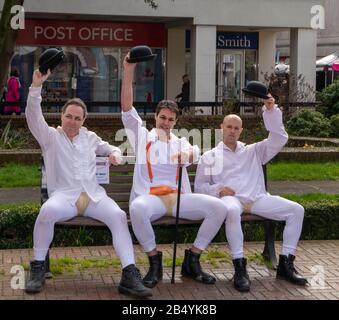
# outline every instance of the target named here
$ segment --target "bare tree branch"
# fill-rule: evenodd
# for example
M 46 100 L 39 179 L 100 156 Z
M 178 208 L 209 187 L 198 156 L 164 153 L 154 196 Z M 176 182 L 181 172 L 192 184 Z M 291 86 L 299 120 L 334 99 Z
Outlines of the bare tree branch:
M 154 10 L 158 8 L 159 5 L 158 2 L 157 2 L 154 0 L 144 0 L 145 3 L 149 5 L 153 10 L 154 8 Z M 173 2 L 176 0 L 172 0 Z
M 157 9 L 158 5 L 158 3 L 157 3 L 153 0 L 144 0 L 145 3 L 149 5 L 152 9 Z

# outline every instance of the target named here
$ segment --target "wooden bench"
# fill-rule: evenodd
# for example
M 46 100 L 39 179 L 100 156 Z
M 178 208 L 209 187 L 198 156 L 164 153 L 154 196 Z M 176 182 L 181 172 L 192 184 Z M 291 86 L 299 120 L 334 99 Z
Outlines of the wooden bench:
M 117 166 L 110 166 L 110 183 L 106 185 L 102 185 L 105 189 L 108 195 L 117 202 L 121 209 L 125 211 L 128 217 L 128 223 L 130 223 L 129 214 L 129 200 L 132 183 L 134 164 L 124 164 Z M 274 240 L 275 240 L 275 222 L 253 214 L 243 213 L 241 221 L 259 221 L 264 224 L 265 242 L 264 250 L 262 254 L 266 261 L 270 261 L 274 267 L 277 265 Z M 106 227 L 105 224 L 97 220 L 88 217 L 78 216 L 67 221 L 56 223 L 56 227 L 78 227 L 101 228 Z M 44 164 L 42 158 L 41 173 L 41 204 L 43 204 L 48 198 Z M 172 217 L 165 216 L 155 221 L 151 224 L 165 226 L 175 224 L 175 218 Z M 196 169 L 197 165 L 192 165 L 188 167 L 189 178 L 192 186 L 192 191 L 194 188 L 194 182 Z M 188 225 L 201 224 L 202 220 L 196 221 L 183 219 L 179 219 L 179 225 Z M 49 251 L 46 257 L 46 278 L 51 276 L 49 264 Z M 266 188 L 267 188 L 266 166 L 263 166 Z M 131 159 L 126 157 L 124 161 Z M 127 163 L 132 163 L 128 161 Z

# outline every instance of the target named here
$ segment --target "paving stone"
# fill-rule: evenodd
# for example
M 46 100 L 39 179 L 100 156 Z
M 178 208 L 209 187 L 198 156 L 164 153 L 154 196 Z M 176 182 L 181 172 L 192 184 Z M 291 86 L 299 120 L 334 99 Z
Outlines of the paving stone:
M 217 263 L 215 267 L 207 263 L 203 263 L 203 270 L 217 277 L 217 282 L 213 285 L 205 285 L 188 278 L 180 277 L 180 267 L 176 267 L 175 284 L 171 284 L 172 267 L 164 267 L 164 279 L 153 290 L 153 295 L 151 299 L 158 300 L 293 300 L 339 300 L 339 240 L 318 240 L 316 241 L 300 241 L 296 254 L 297 258 L 295 264 L 300 273 L 307 277 L 310 281 L 316 276 L 314 266 L 323 266 L 324 274 L 324 287 L 319 286 L 319 279 L 315 286 L 300 287 L 275 278 L 275 271 L 255 262 L 249 262 L 248 267 L 252 284 L 250 293 L 241 293 L 234 289 L 232 279 L 234 271 L 230 263 Z M 29 295 L 20 289 L 12 289 L 10 283 L 13 276 L 10 272 L 12 266 L 18 264 L 28 264 L 32 256 L 32 249 L 0 250 L 0 278 L 0 300 L 52 300 L 128 300 L 132 298 L 119 294 L 117 287 L 121 278 L 121 270 L 112 268 L 92 268 L 59 275 L 55 275 L 53 279 L 48 279 L 44 289 L 41 293 L 34 295 Z M 80 260 L 85 258 L 98 257 L 102 259 L 113 259 L 117 258 L 111 246 L 99 246 L 97 247 L 76 247 L 52 248 L 50 252 L 51 258 L 71 257 Z M 245 255 L 262 252 L 263 242 L 245 242 Z M 168 257 L 172 255 L 172 245 L 159 245 L 159 249 Z M 135 245 L 136 261 L 145 260 L 145 256 L 140 246 Z M 225 243 L 211 244 L 208 250 L 228 250 Z M 185 250 L 190 244 L 178 244 L 178 256 L 183 256 Z M 143 275 L 147 272 L 148 266 L 139 266 Z M 277 255 L 281 250 L 281 242 L 276 242 Z

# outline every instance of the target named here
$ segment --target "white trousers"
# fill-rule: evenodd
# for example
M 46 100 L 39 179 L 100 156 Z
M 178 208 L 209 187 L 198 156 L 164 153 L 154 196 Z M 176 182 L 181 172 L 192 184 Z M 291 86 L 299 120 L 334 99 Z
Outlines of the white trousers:
M 205 219 L 200 227 L 194 243 L 195 247 L 201 250 L 205 250 L 217 233 L 225 220 L 227 211 L 225 206 L 221 200 L 207 195 L 199 194 L 182 194 L 180 197 L 180 208 L 179 217 L 191 220 L 196 220 Z M 133 200 L 130 206 L 130 214 L 133 230 L 140 244 L 143 248 L 145 252 L 149 252 L 156 248 L 156 244 L 155 235 L 151 223 L 160 218 L 166 214 L 166 208 L 163 201 L 156 196 L 147 194 L 140 196 Z M 174 205 L 172 215 L 176 217 L 176 205 Z
M 251 213 L 273 220 L 280 221 L 285 221 L 286 223 L 283 233 L 283 241 L 282 254 L 286 255 L 290 254 L 294 255 L 300 236 L 302 228 L 304 213 L 304 208 L 297 203 L 278 196 L 267 195 L 258 199 L 252 204 Z M 242 258 L 244 256 L 243 249 L 243 234 L 241 226 L 241 215 L 243 211 L 243 206 L 237 198 L 233 196 L 226 196 L 221 199 L 227 207 L 226 234 L 232 257 L 234 259 Z
M 88 206 L 83 215 L 100 221 L 107 225 L 112 234 L 113 243 L 116 253 L 120 260 L 123 268 L 129 265 L 135 263 L 132 240 L 127 223 L 126 213 L 109 197 L 105 197 L 97 203 L 90 201 Z M 54 223 L 69 220 L 77 215 L 77 208 L 69 203 L 62 195 L 55 195 L 48 199 L 42 206 L 36 221 L 33 234 L 34 248 L 34 259 L 40 261 L 44 260 L 54 235 Z

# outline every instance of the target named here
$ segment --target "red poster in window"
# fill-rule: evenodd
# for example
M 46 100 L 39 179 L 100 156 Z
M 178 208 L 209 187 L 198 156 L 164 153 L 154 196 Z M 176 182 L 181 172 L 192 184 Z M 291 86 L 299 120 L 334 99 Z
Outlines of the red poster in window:
M 332 65 L 332 69 L 335 71 L 339 71 L 339 60 L 335 61 Z
M 151 47 L 165 48 L 167 43 L 166 30 L 163 24 L 159 23 L 128 23 L 88 21 L 72 21 L 29 19 L 25 21 L 25 29 L 19 31 L 19 35 L 17 41 L 17 45 L 34 45 L 57 46 L 84 46 L 107 47 L 132 47 L 138 45 L 147 45 Z

